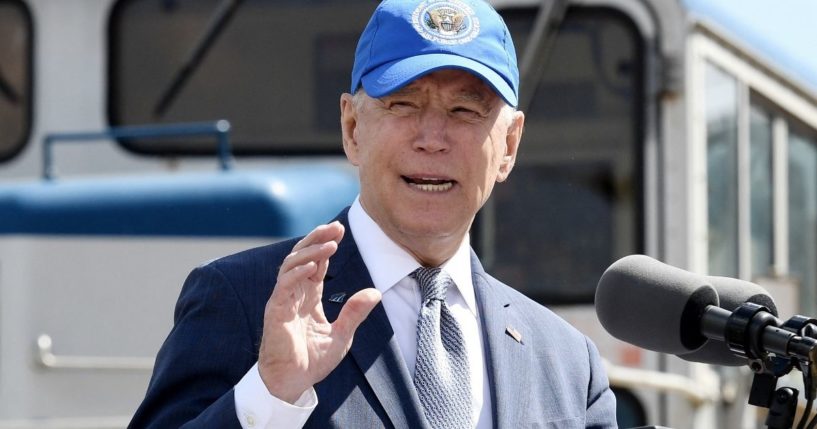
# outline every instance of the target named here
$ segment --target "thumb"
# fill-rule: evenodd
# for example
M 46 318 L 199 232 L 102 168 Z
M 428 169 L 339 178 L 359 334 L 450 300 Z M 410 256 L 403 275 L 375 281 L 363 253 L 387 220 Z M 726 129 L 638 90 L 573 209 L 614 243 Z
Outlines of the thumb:
M 355 293 L 342 308 L 338 317 L 333 324 L 333 328 L 344 340 L 350 344 L 352 337 L 359 326 L 381 300 L 381 293 L 376 289 L 372 288 L 368 288 Z

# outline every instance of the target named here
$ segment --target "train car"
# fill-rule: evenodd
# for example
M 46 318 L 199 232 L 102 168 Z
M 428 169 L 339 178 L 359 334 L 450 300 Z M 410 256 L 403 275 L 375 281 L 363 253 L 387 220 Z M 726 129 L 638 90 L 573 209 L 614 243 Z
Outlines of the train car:
M 342 154 L 337 99 L 348 87 L 356 40 L 377 2 L 372 0 L 0 0 L 0 428 L 124 428 L 144 395 L 155 354 L 172 325 L 173 307 L 186 274 L 198 264 L 236 251 L 308 232 L 313 225 L 328 221 L 357 195 L 357 176 Z M 680 0 L 491 0 L 514 34 L 521 72 L 520 108 L 526 112 L 526 129 L 515 171 L 478 215 L 471 240 L 489 272 L 562 315 L 598 343 L 618 399 L 620 427 L 654 424 L 680 428 L 752 428 L 762 425 L 764 410 L 745 405 L 751 371 L 691 363 L 614 340 L 600 326 L 593 310 L 594 289 L 604 269 L 621 256 L 640 252 L 693 272 L 742 278 L 760 283 L 772 291 L 782 315 L 817 311 L 817 87 L 754 44 L 754 40 Z

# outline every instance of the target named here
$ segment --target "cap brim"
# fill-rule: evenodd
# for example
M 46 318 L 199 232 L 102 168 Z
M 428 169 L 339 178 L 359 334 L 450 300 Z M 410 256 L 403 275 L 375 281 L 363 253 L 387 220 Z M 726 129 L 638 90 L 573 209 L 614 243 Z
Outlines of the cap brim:
M 386 96 L 425 75 L 441 69 L 460 69 L 472 73 L 484 81 L 511 106 L 516 107 L 518 103 L 517 96 L 511 87 L 500 75 L 490 68 L 476 61 L 458 55 L 439 53 L 431 53 L 402 59 L 387 63 L 373 69 L 361 78 L 361 82 L 367 94 L 372 97 L 377 98 Z

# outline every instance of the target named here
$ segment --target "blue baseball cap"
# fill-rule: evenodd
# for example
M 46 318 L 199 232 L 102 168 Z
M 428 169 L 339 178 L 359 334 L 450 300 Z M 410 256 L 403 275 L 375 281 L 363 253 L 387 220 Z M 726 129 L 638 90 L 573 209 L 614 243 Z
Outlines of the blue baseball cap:
M 512 107 L 518 106 L 519 75 L 514 45 L 506 25 L 497 12 L 487 3 L 481 0 L 385 0 L 376 9 L 363 32 L 358 43 L 352 75 L 351 93 L 355 93 L 361 85 L 369 96 L 377 98 L 385 96 L 423 76 L 440 69 L 462 69 L 475 75 L 483 80 Z

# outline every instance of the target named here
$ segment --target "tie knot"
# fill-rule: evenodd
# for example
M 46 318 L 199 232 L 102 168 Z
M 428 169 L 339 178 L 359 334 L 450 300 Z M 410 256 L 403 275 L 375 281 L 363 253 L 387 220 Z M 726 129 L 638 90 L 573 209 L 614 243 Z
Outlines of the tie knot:
M 410 274 L 419 284 L 424 302 L 435 299 L 445 301 L 447 288 L 452 281 L 449 275 L 438 268 L 421 267 Z

